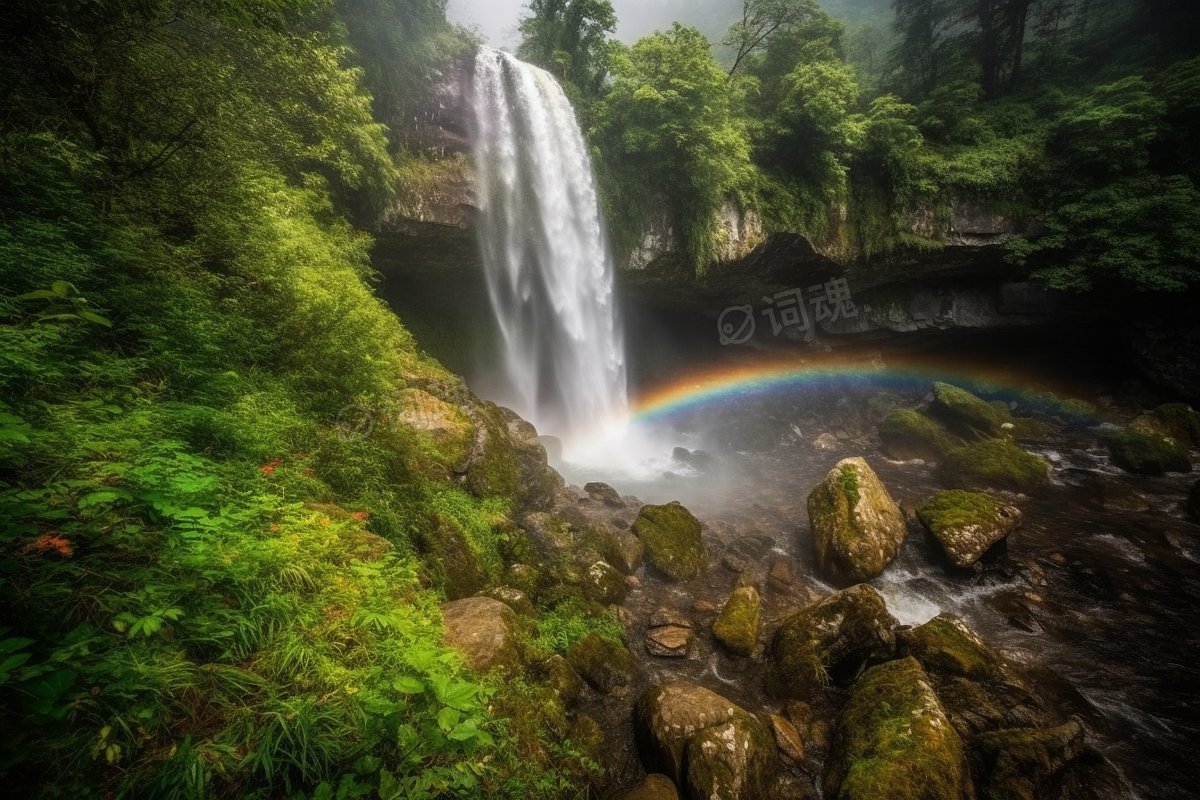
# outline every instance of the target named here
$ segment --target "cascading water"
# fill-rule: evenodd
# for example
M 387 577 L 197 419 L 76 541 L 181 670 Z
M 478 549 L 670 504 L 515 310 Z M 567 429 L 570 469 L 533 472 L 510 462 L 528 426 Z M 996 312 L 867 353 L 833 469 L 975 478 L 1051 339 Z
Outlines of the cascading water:
M 604 234 L 588 152 L 573 109 L 552 75 L 498 50 L 482 48 L 476 57 L 474 72 L 474 154 L 482 213 L 479 235 L 491 305 L 501 334 L 498 363 L 491 365 L 489 393 L 531 421 L 543 432 L 565 437 L 569 448 L 571 437 L 627 417 L 627 394 L 624 352 L 613 296 L 613 261 Z

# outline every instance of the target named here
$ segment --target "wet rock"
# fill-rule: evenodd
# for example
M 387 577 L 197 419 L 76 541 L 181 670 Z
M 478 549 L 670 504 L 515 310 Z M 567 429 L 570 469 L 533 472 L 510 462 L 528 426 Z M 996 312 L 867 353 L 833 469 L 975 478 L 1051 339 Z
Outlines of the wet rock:
M 534 512 L 524 516 L 520 521 L 520 525 L 541 556 L 549 558 L 571 551 L 575 545 L 571 525 L 561 517 L 547 512 Z
M 796 577 L 796 569 L 794 560 L 787 557 L 781 557 L 774 560 L 769 568 L 767 580 L 769 588 L 778 592 L 786 591 L 794 584 Z
M 677 610 L 666 607 L 659 607 L 650 617 L 648 623 L 648 627 L 652 628 L 659 627 L 674 626 L 688 628 L 693 628 L 694 626 L 691 620 L 683 613 Z
M 588 566 L 584 574 L 583 592 L 588 598 L 605 605 L 614 604 L 620 604 L 624 600 L 627 590 L 625 576 L 605 561 L 599 560 Z
M 584 682 L 563 656 L 555 654 L 538 665 L 538 671 L 544 683 L 550 688 L 557 693 L 565 706 L 570 706 L 578 700 L 584 689 Z
M 1167 472 L 1188 472 L 1192 469 L 1187 450 L 1174 440 L 1164 436 L 1139 432 L 1128 429 L 1106 437 L 1105 442 L 1115 463 L 1124 470 L 1136 474 L 1152 476 L 1162 475 Z
M 983 733 L 976 738 L 975 746 L 982 755 L 983 773 L 980 782 L 983 795 L 1008 800 L 1039 800 L 1052 797 L 1061 797 L 1059 773 L 1070 762 L 1085 752 L 1084 729 L 1076 719 L 1056 727 L 1047 729 L 1009 729 Z
M 627 575 L 631 575 L 639 569 L 642 563 L 645 551 L 642 542 L 634 535 L 628 531 L 618 530 L 611 535 L 609 548 L 605 553 L 616 567 Z
M 896 556 L 906 534 L 906 525 L 897 505 L 869 465 L 861 458 L 849 458 L 839 462 L 809 496 L 807 503 L 814 550 L 818 567 L 828 578 L 843 585 L 869 580 L 879 575 Z
M 648 653 L 654 656 L 663 657 L 674 657 L 681 658 L 687 655 L 693 639 L 693 630 L 689 627 L 668 625 L 649 629 L 646 634 L 645 646 Z
M 664 505 L 647 505 L 641 509 L 633 525 L 634 532 L 644 545 L 647 558 L 654 567 L 672 580 L 683 581 L 696 577 L 707 565 L 707 556 L 702 539 L 700 523 L 689 511 L 677 502 Z
M 623 507 L 625 504 L 619 494 L 614 488 L 607 484 L 602 482 L 589 482 L 583 487 L 589 498 L 596 502 L 600 502 L 612 507 Z
M 960 568 L 969 567 L 981 558 L 987 550 L 1004 538 L 1021 523 L 1022 515 L 1017 508 L 1003 504 L 986 494 L 960 490 L 941 491 L 917 511 L 917 516 L 939 542 L 951 561 Z
M 942 462 L 942 471 L 945 478 L 955 486 L 961 488 L 973 488 L 980 486 L 1026 492 L 1032 492 L 1049 484 L 1050 466 L 1043 458 L 1028 452 L 1007 439 L 985 439 L 960 446 L 947 452 Z
M 1192 486 L 1188 496 L 1187 511 L 1194 521 L 1200 522 L 1200 481 Z
M 773 735 L 779 750 L 796 764 L 805 764 L 805 752 L 804 743 L 798 730 L 787 718 L 777 714 L 770 714 L 769 719 Z
M 602 694 L 612 694 L 633 684 L 638 673 L 638 667 L 631 653 L 622 645 L 604 638 L 596 634 L 590 634 L 577 642 L 569 651 L 567 657 L 568 662 L 585 681 Z
M 1003 659 L 959 618 L 949 614 L 941 614 L 915 628 L 897 632 L 897 638 L 901 652 L 916 658 L 929 673 L 962 677 L 978 681 L 989 680 L 999 675 L 1003 665 Z
M 761 602 L 757 589 L 752 586 L 743 586 L 734 590 L 718 615 L 713 625 L 713 636 L 734 655 L 748 656 L 752 654 L 757 644 L 761 618 Z
M 986 402 L 965 390 L 949 384 L 938 382 L 933 387 L 934 398 L 929 408 L 930 415 L 939 420 L 952 432 L 965 439 L 980 439 L 1000 436 L 1005 430 L 1004 425 L 1012 425 L 1012 414 L 1005 405 Z
M 960 440 L 938 422 L 914 410 L 902 409 L 888 415 L 880 425 L 879 430 L 883 453 L 889 458 L 900 460 L 922 459 L 929 460 L 938 460 L 948 451 L 961 444 Z
M 1126 484 L 1106 476 L 1098 476 L 1094 482 L 1098 503 L 1104 510 L 1141 513 L 1151 510 L 1151 504 L 1144 496 Z
M 506 605 L 519 615 L 527 618 L 535 616 L 536 612 L 534 607 L 527 594 L 519 589 L 509 586 L 500 586 L 487 591 L 483 595 L 493 599 L 498 600 Z
M 767 777 L 774 760 L 774 745 L 768 732 L 751 714 L 725 698 L 699 685 L 683 681 L 672 681 L 647 690 L 637 701 L 634 712 L 635 731 L 644 762 L 648 768 L 660 770 L 678 784 L 688 786 L 690 796 L 706 798 L 759 798 L 768 784 Z
M 624 795 L 622 800 L 680 800 L 674 783 L 667 776 L 659 774 L 649 774 L 640 783 Z
M 839 718 L 831 757 L 823 779 L 824 796 L 830 800 L 960 800 L 964 793 L 965 774 L 962 742 L 948 720 L 924 671 L 915 659 L 905 658 L 872 667 L 855 683 L 850 698 Z
M 890 614 L 881 595 L 870 586 L 863 584 L 829 595 L 784 620 L 773 637 L 768 659 L 767 690 L 777 697 L 811 700 L 819 696 L 829 683 L 854 677 L 864 664 L 890 657 L 896 645 L 892 630 L 898 623 Z
M 823 433 L 815 439 L 812 443 L 814 449 L 825 451 L 834 451 L 841 448 L 841 444 L 836 436 L 828 433 Z
M 465 661 L 473 670 L 482 673 L 497 667 L 517 668 L 522 660 L 519 642 L 519 623 L 516 613 L 504 603 L 488 597 L 471 597 L 446 603 L 441 606 L 444 628 L 444 637 L 447 645 L 461 653 Z
M 759 562 L 775 543 L 772 538 L 762 534 L 748 534 L 737 538 L 729 544 L 723 556 L 722 562 L 726 567 L 735 572 L 743 572 Z
M 1030 600 L 1017 592 L 1005 591 L 988 598 L 986 602 L 1012 626 L 1030 633 L 1038 633 L 1042 632 L 1042 626 L 1033 611 Z
M 1200 414 L 1189 405 L 1181 403 L 1171 403 L 1162 405 L 1153 410 L 1150 415 L 1156 422 L 1159 429 L 1182 445 L 1196 448 L 1200 448 Z
M 716 606 L 710 601 L 698 599 L 693 602 L 693 610 L 698 613 L 703 614 L 709 614 L 716 611 Z

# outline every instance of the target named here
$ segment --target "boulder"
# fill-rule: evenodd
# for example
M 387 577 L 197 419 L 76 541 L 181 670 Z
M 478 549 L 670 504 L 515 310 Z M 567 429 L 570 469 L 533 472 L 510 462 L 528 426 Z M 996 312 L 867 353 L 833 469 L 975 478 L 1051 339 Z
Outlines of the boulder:
M 752 654 L 757 644 L 761 618 L 761 599 L 755 586 L 742 586 L 734 590 L 722 608 L 713 625 L 713 636 L 734 655 L 748 656 Z
M 563 656 L 554 654 L 538 665 L 538 672 L 546 686 L 556 692 L 564 705 L 569 706 L 576 702 L 582 694 L 584 687 L 583 681 L 575 670 Z
M 571 525 L 559 516 L 541 511 L 528 514 L 521 518 L 520 525 L 540 555 L 549 559 L 572 550 L 575 543 Z
M 613 507 L 620 507 L 624 506 L 624 502 L 617 491 L 611 486 L 602 482 L 589 482 L 582 487 L 591 500 Z
M 616 569 L 603 560 L 597 560 L 590 564 L 585 570 L 583 578 L 583 587 L 585 596 L 603 605 L 619 604 L 624 601 L 627 589 L 624 576 Z
M 984 772 L 979 782 L 984 797 L 1008 800 L 1037 800 L 1060 797 L 1060 773 L 1066 765 L 1085 753 L 1084 729 L 1078 720 L 1071 720 L 1061 725 L 1045 729 L 1030 728 L 997 730 L 980 734 L 974 743 L 982 757 Z
M 909 460 L 914 459 L 939 460 L 946 452 L 963 443 L 938 422 L 914 410 L 902 409 L 890 413 L 878 427 L 884 455 L 895 460 Z
M 666 505 L 647 505 L 641 509 L 633 525 L 633 530 L 644 546 L 647 558 L 654 567 L 671 579 L 677 581 L 689 580 L 695 577 L 706 567 L 708 559 L 702 539 L 700 522 L 685 508 L 676 501 Z
M 869 465 L 861 458 L 849 458 L 839 462 L 809 496 L 807 504 L 814 550 L 818 567 L 826 577 L 843 585 L 869 580 L 879 575 L 896 556 L 906 534 L 906 525 L 897 505 Z
M 784 620 L 772 639 L 767 666 L 767 689 L 773 696 L 806 700 L 816 699 L 830 682 L 856 675 L 863 664 L 891 657 L 896 643 L 892 632 L 898 623 L 889 613 L 883 598 L 873 587 L 862 584 L 829 595 Z
M 504 603 L 520 616 L 530 618 L 536 616 L 536 611 L 527 594 L 519 589 L 509 586 L 499 586 L 486 591 L 483 595 Z
M 830 759 L 823 778 L 824 796 L 830 800 L 962 800 L 966 774 L 962 742 L 946 716 L 927 677 L 916 659 L 904 658 L 872 667 L 855 684 L 849 699 L 839 717 Z
M 607 562 L 626 575 L 634 574 L 641 566 L 644 555 L 644 546 L 637 536 L 627 530 L 621 530 L 611 525 L 592 523 L 587 525 L 581 538 L 584 544 L 600 553 Z
M 516 613 L 504 603 L 489 597 L 470 597 L 446 603 L 441 606 L 444 628 L 444 638 L 447 645 L 461 653 L 465 661 L 473 670 L 482 673 L 497 667 L 517 668 L 520 664 L 521 656 L 519 623 Z
M 1012 414 L 1004 404 L 991 404 L 960 388 L 949 384 L 938 382 L 933 387 L 934 398 L 929 407 L 930 415 L 941 421 L 951 431 L 961 437 L 971 439 L 998 437 L 1004 432 L 1006 424 L 1012 425 Z
M 943 676 L 955 676 L 977 681 L 993 680 L 1001 674 L 1004 660 L 958 617 L 943 613 L 915 628 L 899 632 L 896 637 L 902 652 L 917 659 L 928 672 Z
M 761 533 L 752 533 L 739 536 L 729 543 L 722 558 L 722 563 L 732 571 L 740 573 L 745 571 L 760 561 L 763 557 L 775 544 L 774 539 Z
M 680 800 L 674 783 L 667 776 L 659 774 L 649 774 L 642 781 L 622 796 L 622 800 Z
M 1170 437 L 1128 429 L 1106 437 L 1105 442 L 1115 464 L 1126 471 L 1139 475 L 1157 476 L 1169 472 L 1190 472 L 1192 468 L 1187 450 Z
M 1163 404 L 1150 413 L 1165 433 L 1176 441 L 1185 446 L 1200 448 L 1200 414 L 1189 405 L 1182 403 Z
M 634 711 L 635 732 L 644 762 L 651 769 L 660 770 L 678 784 L 689 787 L 689 796 L 704 798 L 762 798 L 768 783 L 766 779 L 774 764 L 774 745 L 765 727 L 753 716 L 727 699 L 704 687 L 684 681 L 672 681 L 647 690 L 637 701 Z
M 623 645 L 609 640 L 597 634 L 590 634 L 577 642 L 568 652 L 567 659 L 570 664 L 583 679 L 598 691 L 605 694 L 611 694 L 633 684 L 638 674 L 638 667 L 631 653 Z
M 970 567 L 983 556 L 985 552 L 1020 525 L 1022 516 L 1017 508 L 1002 503 L 987 494 L 962 490 L 941 491 L 917 511 L 918 518 L 938 541 L 952 562 L 960 568 Z
M 973 488 L 981 486 L 1025 492 L 1033 492 L 1049 483 L 1050 465 L 1042 458 L 1026 451 L 1007 438 L 978 440 L 947 451 L 942 463 L 943 476 L 956 488 Z

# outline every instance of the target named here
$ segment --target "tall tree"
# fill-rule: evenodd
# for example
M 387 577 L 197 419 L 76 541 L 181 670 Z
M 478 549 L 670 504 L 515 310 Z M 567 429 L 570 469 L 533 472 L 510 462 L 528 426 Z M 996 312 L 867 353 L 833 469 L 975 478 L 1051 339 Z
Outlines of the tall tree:
M 741 19 L 732 25 L 724 42 L 734 53 L 729 75 L 735 74 L 748 58 L 767 47 L 773 38 L 825 15 L 814 0 L 743 0 Z
M 519 28 L 523 38 L 517 52 L 522 58 L 549 70 L 585 94 L 597 95 L 608 73 L 609 36 L 615 31 L 616 17 L 610 0 L 531 0 L 528 6 L 529 14 L 520 21 Z

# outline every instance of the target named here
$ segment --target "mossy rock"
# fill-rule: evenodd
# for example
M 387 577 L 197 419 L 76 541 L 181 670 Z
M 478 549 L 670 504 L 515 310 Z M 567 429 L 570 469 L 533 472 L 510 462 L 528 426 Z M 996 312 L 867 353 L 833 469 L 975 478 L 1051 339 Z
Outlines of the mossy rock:
M 1200 522 L 1200 481 L 1192 486 L 1188 496 L 1187 509 L 1189 514 L 1193 520 Z
M 926 674 L 914 658 L 904 658 L 873 667 L 858 680 L 840 716 L 833 744 L 833 752 L 823 779 L 824 796 L 830 800 L 962 800 L 966 778 L 963 744 L 946 716 Z
M 743 586 L 734 590 L 722 608 L 713 625 L 713 636 L 731 652 L 737 655 L 748 656 L 752 654 L 757 644 L 761 618 L 761 600 L 757 589 L 752 586 Z
M 883 597 L 872 587 L 862 584 L 826 596 L 784 620 L 773 637 L 767 663 L 767 689 L 773 696 L 809 701 L 817 699 L 829 684 L 847 676 L 856 674 L 863 664 L 886 659 L 893 655 L 895 640 L 892 632 L 898 623 L 888 611 Z
M 489 597 L 471 597 L 442 604 L 444 635 L 447 645 L 458 651 L 473 670 L 483 674 L 499 666 L 515 670 L 520 666 L 523 656 L 520 640 L 520 625 L 516 614 L 507 605 Z
M 627 590 L 625 578 L 619 571 L 605 561 L 596 560 L 584 570 L 583 583 L 584 593 L 587 598 L 603 605 L 618 604 L 624 601 Z
M 949 614 L 940 614 L 918 627 L 898 633 L 897 639 L 903 653 L 915 657 L 930 674 L 962 677 L 977 681 L 991 680 L 1001 674 L 1003 661 L 999 654 L 989 646 L 959 618 Z
M 756 718 L 746 713 L 739 713 L 724 723 L 704 729 L 689 740 L 686 755 L 687 769 L 686 782 L 689 797 L 710 800 L 765 800 L 769 795 L 769 776 L 776 764 L 776 748 L 772 736 Z
M 685 508 L 676 501 L 666 505 L 647 505 L 642 508 L 633 524 L 633 530 L 644 546 L 647 558 L 654 567 L 671 579 L 677 581 L 689 580 L 700 574 L 708 564 L 708 557 L 703 544 L 700 522 Z
M 1189 405 L 1182 403 L 1172 403 L 1159 406 L 1151 412 L 1151 416 L 1156 419 L 1167 434 L 1181 444 L 1195 448 L 1200 448 L 1200 414 Z
M 1022 515 L 1017 508 L 1004 504 L 984 493 L 961 490 L 947 490 L 939 493 L 917 511 L 918 518 L 939 542 L 950 559 L 959 567 L 969 567 L 981 558 L 987 550 L 1004 538 L 1021 523 Z
M 536 671 L 543 683 L 557 694 L 564 706 L 571 706 L 578 701 L 584 690 L 584 683 L 576 671 L 562 655 L 554 654 L 537 665 Z
M 1003 433 L 1005 424 L 1012 424 L 1012 414 L 1004 403 L 989 403 L 958 387 L 937 381 L 933 387 L 934 399 L 929 408 L 930 415 L 939 420 L 952 432 L 966 439 L 975 439 L 997 437 Z
M 586 526 L 580 538 L 580 543 L 585 547 L 593 549 L 603 556 L 606 561 L 626 575 L 634 574 L 641 566 L 645 553 L 645 547 L 637 536 L 626 530 L 619 530 L 609 525 L 592 523 Z
M 981 753 L 984 772 L 979 782 L 982 796 L 988 800 L 1041 800 L 1045 798 L 1062 798 L 1060 774 L 1065 767 L 1086 752 L 1085 731 L 1076 719 L 1052 728 L 1032 728 L 1006 729 L 982 733 L 976 738 L 975 747 Z
M 611 694 L 625 687 L 632 685 L 639 671 L 635 659 L 626 647 L 596 634 L 590 634 L 577 642 L 568 652 L 567 659 L 571 666 L 595 689 L 605 694 Z
M 679 796 L 674 783 L 667 776 L 655 773 L 648 775 L 639 783 L 622 796 L 621 800 L 679 800 Z
M 1173 440 L 1164 436 L 1129 429 L 1107 436 L 1105 441 L 1114 462 L 1123 469 L 1134 474 L 1157 476 L 1169 472 L 1190 472 L 1192 468 L 1187 450 Z
M 947 453 L 942 464 L 944 476 L 949 480 L 961 486 L 982 486 L 1026 492 L 1031 492 L 1048 485 L 1050 478 L 1050 466 L 1044 459 L 1021 448 L 1010 440 L 1001 438 L 981 440 L 965 444 Z
M 397 415 L 397 421 L 427 436 L 432 444 L 432 457 L 453 473 L 462 473 L 466 471 L 476 437 L 476 428 L 470 417 L 460 408 L 420 389 L 408 388 L 400 394 L 400 410 Z
M 907 533 L 907 527 L 897 505 L 870 466 L 861 458 L 848 458 L 838 463 L 812 492 L 807 501 L 812 541 L 818 567 L 826 577 L 842 585 L 866 581 L 878 576 L 897 555 Z
M 953 434 L 938 422 L 914 410 L 904 409 L 890 413 L 879 426 L 879 435 L 882 442 L 882 451 L 887 457 L 897 460 L 923 459 L 928 460 L 940 460 L 945 453 L 962 444 L 962 440 Z
M 421 535 L 418 542 L 424 556 L 423 560 L 435 583 L 441 586 L 447 598 L 453 600 L 469 597 L 481 591 L 488 584 L 488 575 L 481 561 L 473 550 L 466 536 L 452 520 L 438 519 L 434 527 Z

